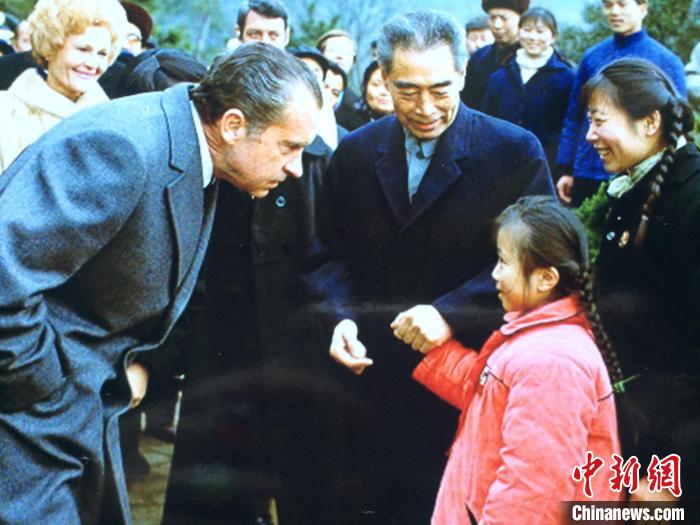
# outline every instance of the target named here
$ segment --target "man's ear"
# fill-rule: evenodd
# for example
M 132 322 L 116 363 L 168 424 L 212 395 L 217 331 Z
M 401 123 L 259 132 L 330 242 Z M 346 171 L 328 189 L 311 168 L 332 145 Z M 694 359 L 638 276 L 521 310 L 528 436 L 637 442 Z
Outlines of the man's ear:
M 457 70 L 460 81 L 459 79 L 458 83 L 458 87 L 460 92 L 464 89 L 464 85 L 465 81 L 467 64 L 467 60 L 465 59 L 460 68 Z
M 285 38 L 284 47 L 287 48 L 285 47 L 289 44 L 291 36 L 291 27 L 288 26 L 286 30 L 285 31 Z
M 219 130 L 223 141 L 230 145 L 247 135 L 247 121 L 245 116 L 238 108 L 230 108 L 222 116 L 219 122 Z
M 240 40 L 242 40 L 242 35 L 240 26 L 237 23 L 234 28 L 234 35 Z
M 560 276 L 558 270 L 554 267 L 549 267 L 545 268 L 540 268 L 536 270 L 537 274 L 537 281 L 536 285 L 539 292 L 547 293 L 553 291 L 558 285 L 560 281 Z
M 642 13 L 642 19 L 644 20 L 648 14 L 648 3 L 646 2 L 639 4 L 640 9 Z

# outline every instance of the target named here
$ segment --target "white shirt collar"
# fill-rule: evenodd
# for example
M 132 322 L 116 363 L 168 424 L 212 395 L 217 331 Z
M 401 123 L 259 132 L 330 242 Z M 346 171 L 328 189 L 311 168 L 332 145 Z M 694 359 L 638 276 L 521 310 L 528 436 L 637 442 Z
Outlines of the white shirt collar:
M 213 162 L 200 117 L 193 102 L 190 100 L 190 106 L 196 131 L 200 152 L 202 167 L 203 187 L 209 186 L 213 180 Z

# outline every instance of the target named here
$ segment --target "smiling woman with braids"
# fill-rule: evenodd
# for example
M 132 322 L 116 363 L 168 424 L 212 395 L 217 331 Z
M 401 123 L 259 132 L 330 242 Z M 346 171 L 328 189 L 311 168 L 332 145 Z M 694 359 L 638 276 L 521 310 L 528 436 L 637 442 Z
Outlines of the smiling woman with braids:
M 637 439 L 626 438 L 622 428 L 624 456 L 637 455 L 644 469 L 653 454 L 663 457 L 674 452 L 681 456 L 682 487 L 686 508 L 698 502 L 698 470 L 700 447 L 700 419 L 698 408 L 700 391 L 700 153 L 695 145 L 688 142 L 687 134 L 692 128 L 692 112 L 666 77 L 656 66 L 644 60 L 627 58 L 610 64 L 589 81 L 582 90 L 582 100 L 588 107 L 590 127 L 586 138 L 595 148 L 609 173 L 617 173 L 608 187 L 609 212 L 597 265 L 602 319 L 627 375 L 635 379 L 626 384 L 626 389 L 648 419 L 650 430 Z M 670 493 L 651 494 L 642 487 L 632 499 L 671 499 Z

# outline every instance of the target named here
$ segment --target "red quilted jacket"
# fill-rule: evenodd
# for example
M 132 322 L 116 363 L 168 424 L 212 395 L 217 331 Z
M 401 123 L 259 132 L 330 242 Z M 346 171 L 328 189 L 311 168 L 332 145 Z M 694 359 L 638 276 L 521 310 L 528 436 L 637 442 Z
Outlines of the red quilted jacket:
M 576 298 L 569 296 L 523 314 L 512 312 L 505 316 L 506 324 L 493 334 L 478 353 L 451 340 L 429 353 L 414 371 L 413 377 L 445 400 L 462 410 L 458 430 L 441 483 L 432 520 L 433 525 L 463 525 L 475 521 L 481 524 L 555 524 L 564 522 L 565 509 L 561 501 L 586 500 L 582 484 L 572 479 L 573 467 L 585 463 L 587 450 L 604 460 L 605 464 L 591 480 L 594 500 L 618 500 L 621 496 L 609 488 L 611 454 L 620 454 L 614 400 L 607 371 Z

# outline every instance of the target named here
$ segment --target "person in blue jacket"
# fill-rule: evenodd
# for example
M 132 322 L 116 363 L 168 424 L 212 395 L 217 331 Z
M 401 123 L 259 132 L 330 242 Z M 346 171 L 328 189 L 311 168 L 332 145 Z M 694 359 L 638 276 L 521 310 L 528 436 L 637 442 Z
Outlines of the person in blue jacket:
M 544 8 L 535 7 L 525 12 L 520 18 L 518 39 L 521 47 L 514 53 L 504 66 L 495 71 L 488 82 L 482 109 L 485 113 L 514 123 L 534 133 L 540 141 L 546 153 L 550 168 L 553 171 L 562 126 L 569 96 L 575 77 L 573 69 L 558 53 L 554 47 L 557 34 L 557 24 L 554 15 Z
M 580 103 L 579 94 L 582 86 L 605 66 L 620 58 L 631 56 L 647 59 L 661 68 L 668 76 L 684 99 L 687 97 L 683 63 L 677 55 L 649 36 L 643 26 L 643 22 L 648 12 L 647 0 L 602 0 L 602 9 L 613 35 L 590 48 L 583 55 L 570 97 L 561 137 L 557 159 L 558 171 L 561 175 L 557 183 L 557 192 L 563 202 L 578 206 L 586 197 L 595 193 L 601 182 L 608 180 L 609 176 L 603 168 L 603 164 L 594 148 L 584 140 L 588 129 L 587 112 L 585 106 Z
M 486 87 L 491 76 L 519 46 L 517 37 L 520 15 L 528 9 L 530 0 L 482 0 L 482 9 L 488 14 L 488 24 L 495 42 L 478 50 L 470 57 L 467 67 L 464 86 L 460 94 L 462 102 L 471 108 L 477 110 L 481 108 Z

